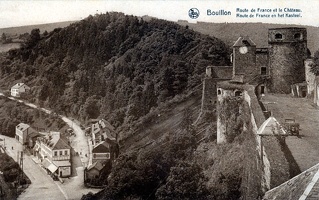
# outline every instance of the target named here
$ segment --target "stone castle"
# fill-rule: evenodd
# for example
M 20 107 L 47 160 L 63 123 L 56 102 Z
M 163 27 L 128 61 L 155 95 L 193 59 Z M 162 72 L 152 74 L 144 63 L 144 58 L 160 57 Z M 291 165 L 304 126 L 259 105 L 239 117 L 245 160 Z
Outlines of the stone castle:
M 217 108 L 217 143 L 227 142 L 225 124 L 227 124 L 227 119 L 220 118 L 219 108 L 226 98 L 243 98 L 246 86 L 248 85 L 253 86 L 255 95 L 259 98 L 268 93 L 280 93 L 287 94 L 291 93 L 295 96 L 302 97 L 308 96 L 312 91 L 308 91 L 313 87 L 306 83 L 315 78 L 310 72 L 310 67 L 311 60 L 307 59 L 310 55 L 307 45 L 307 32 L 306 28 L 289 27 L 287 28 L 274 28 L 268 30 L 268 48 L 257 48 L 255 43 L 247 36 L 242 36 L 237 39 L 233 46 L 233 50 L 231 57 L 232 66 L 209 66 L 206 70 L 206 75 L 203 86 L 202 108 L 202 112 L 210 112 Z

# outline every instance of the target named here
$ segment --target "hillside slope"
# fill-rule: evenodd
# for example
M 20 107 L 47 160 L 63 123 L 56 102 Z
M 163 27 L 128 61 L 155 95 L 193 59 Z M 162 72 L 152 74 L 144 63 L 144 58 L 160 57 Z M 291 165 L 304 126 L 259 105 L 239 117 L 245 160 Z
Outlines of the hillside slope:
M 186 28 L 163 20 L 152 20 L 147 22 L 132 16 L 126 16 L 121 13 L 107 13 L 101 15 L 91 16 L 81 21 L 62 29 L 56 29 L 47 35 L 42 35 L 36 28 L 32 31 L 28 41 L 18 50 L 12 50 L 1 60 L 0 75 L 0 84 L 2 88 L 8 88 L 17 81 L 25 82 L 32 87 L 31 92 L 35 102 L 53 108 L 60 113 L 76 116 L 83 121 L 92 118 L 102 117 L 107 118 L 116 126 L 133 121 L 148 113 L 152 107 L 156 107 L 176 95 L 189 91 L 201 83 L 201 78 L 207 65 L 227 65 L 229 61 L 228 57 L 229 51 L 228 47 L 219 39 L 202 35 Z
M 75 23 L 77 21 L 65 21 L 63 22 L 50 23 L 44 24 L 30 25 L 15 27 L 4 28 L 0 28 L 0 34 L 1 36 L 4 32 L 7 35 L 18 35 L 26 33 L 30 33 L 33 29 L 40 29 L 41 33 L 42 32 L 46 31 L 49 32 L 53 31 L 56 28 L 63 28 L 70 25 L 71 23 Z

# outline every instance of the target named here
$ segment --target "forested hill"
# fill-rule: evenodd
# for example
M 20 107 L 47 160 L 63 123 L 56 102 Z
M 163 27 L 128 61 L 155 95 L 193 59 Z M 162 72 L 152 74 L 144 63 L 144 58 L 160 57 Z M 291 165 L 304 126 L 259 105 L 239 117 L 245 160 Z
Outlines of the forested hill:
M 104 117 L 110 120 L 116 127 L 124 122 L 131 122 L 148 113 L 152 107 L 156 107 L 160 102 L 164 102 L 178 94 L 188 91 L 200 84 L 203 73 L 208 65 L 228 65 L 229 48 L 219 39 L 200 34 L 175 23 L 162 20 L 154 19 L 147 22 L 134 16 L 127 16 L 121 13 L 107 13 L 89 17 L 64 28 L 56 29 L 49 33 L 43 34 L 37 29 L 33 29 L 28 40 L 19 50 L 11 50 L 5 55 L 1 56 L 0 71 L 1 78 L 0 83 L 1 87 L 7 89 L 17 82 L 24 82 L 32 87 L 31 92 L 34 99 L 38 103 L 53 108 L 58 112 L 64 114 L 70 114 L 83 120 L 98 117 Z

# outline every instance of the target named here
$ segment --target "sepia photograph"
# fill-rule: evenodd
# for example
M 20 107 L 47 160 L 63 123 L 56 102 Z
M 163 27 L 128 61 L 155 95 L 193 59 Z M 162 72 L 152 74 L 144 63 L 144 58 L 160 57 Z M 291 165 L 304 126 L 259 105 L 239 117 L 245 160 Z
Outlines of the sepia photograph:
M 245 0 L 232 1 L 226 0 L 179 1 L 175 0 L 23 0 L 0 1 L 0 200 L 319 200 L 319 2 L 314 0 L 305 1 Z

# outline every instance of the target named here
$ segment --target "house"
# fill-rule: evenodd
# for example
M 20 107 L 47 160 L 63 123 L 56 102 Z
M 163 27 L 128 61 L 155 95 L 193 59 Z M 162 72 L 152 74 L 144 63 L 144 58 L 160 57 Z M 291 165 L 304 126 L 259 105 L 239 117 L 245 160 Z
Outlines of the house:
M 24 123 L 21 123 L 17 125 L 15 131 L 15 136 L 16 140 L 18 140 L 22 145 L 23 143 L 23 145 L 27 143 L 27 137 L 31 129 L 29 125 Z
M 105 180 L 101 180 L 101 174 L 107 175 L 111 172 L 112 166 L 113 161 L 118 157 L 119 151 L 119 147 L 116 141 L 117 140 L 112 140 L 108 138 L 106 138 L 106 139 L 95 146 L 92 151 L 92 163 L 94 164 L 89 165 L 85 170 L 84 177 L 84 181 L 86 185 L 102 186 L 104 184 Z
M 92 163 L 99 161 L 99 162 L 104 163 L 109 160 L 113 160 L 117 157 L 119 153 L 119 149 L 118 145 L 115 140 L 112 140 L 108 138 L 106 138 L 105 141 L 103 141 L 98 144 L 94 147 L 93 146 L 92 155 Z
M 35 144 L 36 138 L 42 135 L 39 133 L 27 124 L 23 123 L 21 123 L 16 126 L 15 136 L 16 140 L 18 140 L 21 144 L 26 145 L 28 146 L 26 147 L 32 148 Z
M 19 83 L 15 84 L 12 88 L 11 86 L 11 96 L 16 97 L 20 97 L 21 95 L 22 94 L 29 91 L 30 89 L 30 87 L 23 83 Z
M 115 135 L 114 127 L 107 121 L 103 119 L 97 121 L 91 125 L 91 130 L 92 142 L 93 146 L 95 146 L 106 139 L 107 138 L 109 138 L 111 140 L 116 140 L 116 133 Z
M 41 161 L 44 168 L 47 169 L 48 173 L 52 174 L 58 177 L 69 177 L 71 174 L 71 165 L 70 161 L 71 157 L 71 148 L 68 144 L 66 140 L 61 136 L 60 132 L 51 132 L 46 134 L 42 137 L 38 137 L 35 144 L 34 149 L 35 156 L 37 156 Z
M 84 170 L 84 180 L 86 185 L 89 186 L 103 186 L 105 183 L 105 175 L 109 175 L 111 172 L 112 167 L 112 163 L 113 162 L 109 161 L 104 164 L 100 163 L 102 162 L 96 161 L 98 162 L 95 162 Z
M 100 162 L 94 162 L 93 164 L 89 166 L 86 170 L 86 178 L 91 180 L 93 179 L 97 179 L 100 175 L 101 171 L 103 168 L 104 167 L 102 163 Z

